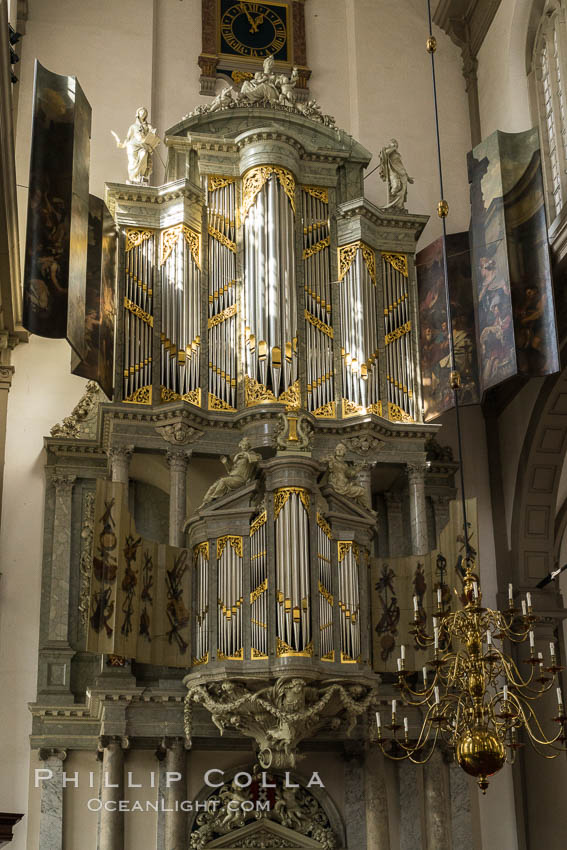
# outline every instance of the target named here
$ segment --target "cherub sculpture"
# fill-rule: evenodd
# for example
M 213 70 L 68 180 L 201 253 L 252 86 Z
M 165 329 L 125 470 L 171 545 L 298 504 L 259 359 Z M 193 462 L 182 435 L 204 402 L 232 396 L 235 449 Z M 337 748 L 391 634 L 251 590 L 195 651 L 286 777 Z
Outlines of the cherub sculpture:
M 364 468 L 364 464 L 355 464 L 349 463 L 344 459 L 347 451 L 346 446 L 342 443 L 337 443 L 334 454 L 326 458 L 329 472 L 329 483 L 337 493 L 350 499 L 367 509 L 371 509 L 367 493 L 366 488 L 357 481 L 357 477 Z
M 243 438 L 239 444 L 239 450 L 232 459 L 232 464 L 229 469 L 229 460 L 225 455 L 219 459 L 227 469 L 228 474 L 211 485 L 202 501 L 201 508 L 211 502 L 240 488 L 252 480 L 258 463 L 262 459 L 259 454 L 251 450 L 251 445 L 248 438 Z

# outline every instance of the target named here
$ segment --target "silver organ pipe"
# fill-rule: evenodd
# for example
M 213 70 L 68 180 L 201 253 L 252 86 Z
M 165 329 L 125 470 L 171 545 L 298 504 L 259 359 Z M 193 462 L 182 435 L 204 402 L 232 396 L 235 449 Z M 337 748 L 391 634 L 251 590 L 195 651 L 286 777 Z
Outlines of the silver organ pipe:
M 302 202 L 303 236 L 303 255 L 307 352 L 307 408 L 315 413 L 321 412 L 334 401 L 333 358 L 333 334 L 331 316 L 330 245 L 330 229 L 328 195 L 328 190 L 324 188 L 303 186 L 301 194 Z
M 390 418 L 406 418 L 415 419 L 415 373 L 412 354 L 411 336 L 413 332 L 410 315 L 407 256 L 401 254 L 382 253 L 382 269 L 384 284 L 384 313 L 388 398 Z
M 360 572 L 359 568 L 361 552 L 359 546 L 353 541 L 338 541 L 339 600 L 338 605 L 340 613 L 341 629 L 341 660 L 354 662 L 360 659 L 361 638 L 360 627 L 360 597 L 359 592 Z
M 124 313 L 124 345 L 123 396 L 126 401 L 136 401 L 149 402 L 151 398 L 152 370 L 153 308 L 155 240 L 154 232 L 146 229 L 128 228 L 126 232 L 125 247 L 125 291 L 123 307 Z
M 200 379 L 199 368 L 200 334 L 200 239 L 198 234 L 182 223 L 162 231 L 160 250 L 161 306 L 161 366 L 160 381 L 167 398 L 186 398 L 194 403 L 198 402 Z
M 375 252 L 361 241 L 339 248 L 340 309 L 341 313 L 342 341 L 341 357 L 342 361 L 343 389 L 347 410 L 355 412 L 365 409 L 381 415 L 378 351 L 378 333 L 377 318 L 378 302 L 376 286 Z
M 318 567 L 319 614 L 320 628 L 320 655 L 322 660 L 331 661 L 335 660 L 333 637 L 333 626 L 334 600 L 331 591 L 332 581 L 331 570 L 332 566 L 331 555 L 331 530 L 322 516 L 317 513 L 317 521 L 318 527 L 317 531 L 318 549 L 317 555 Z
M 204 542 L 194 548 L 194 562 L 196 570 L 196 594 L 195 617 L 195 650 L 193 664 L 207 663 L 209 656 L 209 577 L 209 542 Z
M 218 643 L 217 658 L 222 659 L 243 659 L 243 640 L 242 617 L 243 593 L 243 540 L 241 536 L 228 535 L 217 539 L 218 611 Z
M 250 559 L 251 584 L 252 590 L 250 596 L 251 638 L 251 659 L 268 659 L 268 596 L 267 547 L 266 534 L 267 512 L 263 511 L 252 523 L 250 529 L 251 554 Z
M 295 287 L 294 222 L 295 221 L 294 176 L 285 169 L 274 166 L 261 166 L 246 173 L 243 180 L 245 307 L 245 321 L 246 373 L 249 384 L 255 388 L 259 385 L 265 390 L 266 397 L 276 399 L 295 386 L 298 374 L 297 351 L 297 297 Z
M 278 656 L 298 654 L 308 655 L 312 654 L 310 600 L 309 495 L 305 489 L 297 487 L 285 487 L 276 491 L 274 495 L 275 536 L 276 540 L 276 586 Z
M 208 333 L 209 365 L 209 408 L 236 410 L 237 355 L 236 252 L 236 182 L 234 178 L 214 175 L 208 175 L 207 182 L 209 251 Z

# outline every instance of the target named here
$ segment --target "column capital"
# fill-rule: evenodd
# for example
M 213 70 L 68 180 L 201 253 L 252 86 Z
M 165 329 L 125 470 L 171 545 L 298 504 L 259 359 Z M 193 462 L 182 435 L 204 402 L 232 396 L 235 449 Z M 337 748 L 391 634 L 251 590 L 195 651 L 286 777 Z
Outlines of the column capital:
M 122 750 L 126 750 L 130 748 L 130 740 L 128 736 L 108 735 L 100 735 L 98 741 L 98 745 L 97 749 L 100 754 L 106 749 L 109 749 L 113 744 Z
M 38 752 L 38 756 L 41 761 L 47 761 L 51 759 L 56 759 L 64 762 L 67 756 L 67 749 L 49 748 L 40 748 Z
M 427 469 L 427 463 L 424 459 L 419 461 L 413 461 L 406 464 L 408 479 L 411 483 L 423 480 Z
M 110 446 L 107 450 L 107 454 L 112 463 L 113 460 L 125 459 L 130 460 L 132 455 L 135 450 L 135 446 L 132 444 L 129 445 L 120 445 Z
M 58 492 L 63 492 L 63 493 L 72 491 L 72 489 L 76 480 L 77 476 L 62 471 L 55 468 L 51 474 L 50 479 L 53 484 L 56 488 Z
M 170 469 L 182 471 L 186 469 L 192 456 L 192 449 L 172 448 L 166 452 L 166 459 Z

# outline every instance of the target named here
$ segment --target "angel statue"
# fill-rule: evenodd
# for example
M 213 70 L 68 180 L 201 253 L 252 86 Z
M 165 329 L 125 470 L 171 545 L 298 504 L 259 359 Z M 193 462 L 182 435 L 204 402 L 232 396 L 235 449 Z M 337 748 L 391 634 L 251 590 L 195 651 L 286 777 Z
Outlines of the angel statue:
M 357 476 L 364 469 L 364 464 L 352 464 L 348 463 L 344 460 L 347 451 L 346 446 L 342 443 L 337 443 L 334 454 L 326 459 L 329 471 L 329 483 L 337 493 L 350 499 L 367 509 L 371 509 L 366 488 L 357 481 Z
M 128 184 L 148 184 L 153 165 L 153 153 L 161 141 L 157 134 L 157 130 L 148 123 L 148 110 L 144 107 L 137 109 L 135 121 L 129 128 L 126 138 L 122 142 L 115 132 L 111 131 L 117 143 L 117 148 L 126 148 L 128 163 Z
M 228 467 L 229 461 L 226 455 L 220 458 L 228 473 L 210 486 L 201 504 L 201 508 L 212 501 L 230 493 L 246 484 L 252 480 L 257 464 L 261 459 L 261 455 L 251 450 L 251 442 L 245 437 L 239 442 L 239 450 L 232 459 L 232 467 Z
M 387 183 L 388 195 L 388 201 L 384 209 L 394 208 L 400 210 L 405 210 L 405 206 L 407 199 L 407 189 L 408 183 L 414 184 L 414 180 L 409 176 L 403 163 L 398 148 L 398 143 L 396 139 L 391 139 L 390 144 L 381 149 L 379 156 L 380 160 L 379 174 L 382 180 Z

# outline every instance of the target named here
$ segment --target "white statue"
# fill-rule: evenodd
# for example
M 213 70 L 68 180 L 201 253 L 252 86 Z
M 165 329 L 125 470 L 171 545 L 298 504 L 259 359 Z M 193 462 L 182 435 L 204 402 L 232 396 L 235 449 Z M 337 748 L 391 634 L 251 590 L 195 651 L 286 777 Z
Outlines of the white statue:
M 276 84 L 277 78 L 273 71 L 274 61 L 273 55 L 264 59 L 263 70 L 256 72 L 251 80 L 244 80 L 241 89 L 238 100 L 242 99 L 250 103 L 266 101 L 271 104 L 278 102 L 280 94 Z
M 384 209 L 392 208 L 400 210 L 404 210 L 407 199 L 407 189 L 408 183 L 413 184 L 414 180 L 408 175 L 398 150 L 398 143 L 396 139 L 392 139 L 389 145 L 386 146 L 379 152 L 380 162 L 379 174 L 383 181 L 387 183 L 388 195 L 388 201 Z
M 127 152 L 128 164 L 128 182 L 132 184 L 147 184 L 152 171 L 153 163 L 153 153 L 161 141 L 156 130 L 147 122 L 148 110 L 144 107 L 137 109 L 135 122 L 129 128 L 126 138 L 123 142 L 114 131 L 110 131 L 115 139 L 119 148 L 125 148 Z
M 297 96 L 295 92 L 295 88 L 299 80 L 299 72 L 297 67 L 294 67 L 289 78 L 285 75 L 279 75 L 277 80 L 281 93 L 279 97 L 279 103 L 283 105 L 291 105 L 295 104 Z
M 334 454 L 326 458 L 329 472 L 329 483 L 337 493 L 351 499 L 367 509 L 371 509 L 366 488 L 357 481 L 359 473 L 364 469 L 364 464 L 352 464 L 345 461 L 345 456 L 347 451 L 346 446 L 342 443 L 337 443 Z
M 205 495 L 201 506 L 230 493 L 251 481 L 254 475 L 257 464 L 261 459 L 261 455 L 251 450 L 251 445 L 248 438 L 243 438 L 239 444 L 239 451 L 233 456 L 231 469 L 228 468 L 229 461 L 226 456 L 219 458 L 229 473 L 212 484 Z

